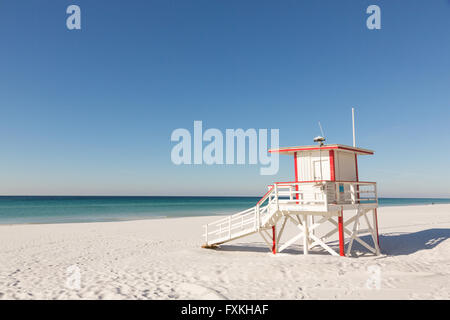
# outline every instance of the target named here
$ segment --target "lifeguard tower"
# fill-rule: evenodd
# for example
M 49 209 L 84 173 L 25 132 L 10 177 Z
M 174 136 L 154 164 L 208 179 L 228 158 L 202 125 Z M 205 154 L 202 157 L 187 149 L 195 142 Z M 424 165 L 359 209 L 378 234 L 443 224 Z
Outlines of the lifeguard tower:
M 378 200 L 376 183 L 359 181 L 358 172 L 358 156 L 373 155 L 373 151 L 365 149 L 336 144 L 324 145 L 321 139 L 318 145 L 273 149 L 268 151 L 293 157 L 295 180 L 290 182 L 276 182 L 268 188 L 267 192 L 254 207 L 205 225 L 205 247 L 212 247 L 256 233 L 260 234 L 273 253 L 281 252 L 298 241 L 302 242 L 303 252 L 306 256 L 313 247 L 319 247 L 333 255 L 345 256 L 351 254 L 354 241 L 356 241 L 375 255 L 380 255 L 377 215 Z M 294 224 L 298 230 L 298 234 L 282 243 L 282 235 L 288 222 Z M 335 250 L 326 242 L 338 233 L 339 249 Z M 320 235 L 318 226 L 331 223 L 332 229 Z M 370 235 L 372 246 L 359 237 L 364 234 Z M 366 224 L 366 230 L 360 227 Z

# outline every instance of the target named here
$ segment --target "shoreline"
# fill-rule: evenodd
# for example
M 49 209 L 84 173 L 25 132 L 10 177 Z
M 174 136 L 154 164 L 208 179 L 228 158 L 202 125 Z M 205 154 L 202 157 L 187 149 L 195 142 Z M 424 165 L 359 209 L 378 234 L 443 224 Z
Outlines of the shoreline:
M 226 213 L 218 215 L 209 215 L 187 216 L 168 216 L 160 217 L 162 216 L 144 218 L 138 219 L 125 219 L 115 220 L 93 221 L 89 221 L 67 222 L 35 222 L 13 223 L 2 223 L 0 220 L 0 226 L 32 225 L 54 225 L 77 224 L 105 223 L 117 222 L 116 223 L 122 222 L 137 221 L 145 221 L 150 220 L 152 221 L 157 220 L 193 218 L 204 217 L 202 218 L 213 217 L 222 217 L 232 215 L 236 211 L 230 211 L 230 213 Z M 450 208 L 450 203 L 440 203 L 436 204 L 419 204 L 397 205 L 391 205 L 379 206 L 378 209 L 385 208 L 395 208 L 416 207 L 449 206 Z

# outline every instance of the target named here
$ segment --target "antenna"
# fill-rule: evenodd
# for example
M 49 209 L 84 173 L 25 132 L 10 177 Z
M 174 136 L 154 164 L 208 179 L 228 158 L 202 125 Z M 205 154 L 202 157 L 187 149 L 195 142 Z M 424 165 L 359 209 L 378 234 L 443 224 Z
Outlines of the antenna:
M 323 137 L 325 137 L 325 135 L 323 131 L 323 129 L 321 125 L 320 121 L 318 122 L 322 136 Z
M 319 144 L 319 148 L 323 146 L 325 141 L 326 141 L 325 135 L 322 127 L 320 121 L 318 123 L 322 136 L 318 136 L 313 140 Z M 322 164 L 321 149 L 319 149 L 319 156 L 320 174 L 320 180 L 322 181 L 323 179 Z
M 355 108 L 352 108 L 352 121 L 353 137 L 353 147 L 356 147 L 356 141 L 355 124 Z M 320 122 L 319 123 L 320 125 Z

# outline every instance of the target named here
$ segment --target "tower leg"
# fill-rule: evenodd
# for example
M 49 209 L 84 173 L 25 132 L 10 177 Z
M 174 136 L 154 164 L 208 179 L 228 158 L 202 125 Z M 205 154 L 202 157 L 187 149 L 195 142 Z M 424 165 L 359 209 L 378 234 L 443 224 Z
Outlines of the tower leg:
M 309 218 L 309 226 L 314 226 L 314 217 L 315 216 L 311 215 L 307 218 Z M 308 230 L 311 234 L 312 235 L 314 236 L 315 234 L 315 230 L 314 227 L 311 231 L 311 229 Z M 313 243 L 313 239 L 308 235 L 309 239 L 309 244 L 312 244 Z
M 272 250 L 273 254 L 276 254 L 276 248 L 277 250 L 276 241 L 276 233 L 275 226 L 272 226 L 273 241 Z
M 304 219 L 303 224 L 304 222 L 304 227 L 303 244 L 303 250 L 304 255 L 308 255 L 309 248 L 309 236 L 308 219 L 309 217 L 306 215 L 303 216 Z
M 344 239 L 344 235 L 343 216 L 343 210 L 341 210 L 341 214 L 338 218 L 338 224 L 339 242 L 340 256 L 345 256 L 344 245 L 345 237 Z
M 374 210 L 373 208 L 373 219 L 374 229 L 373 227 L 375 234 L 376 232 L 374 239 L 376 236 L 376 242 L 378 243 L 374 243 L 375 251 L 376 249 L 376 254 L 379 255 L 380 253 L 379 237 L 378 226 L 377 211 L 376 207 Z
M 377 209 L 374 209 L 374 222 L 376 231 L 377 239 L 378 247 L 379 245 L 379 238 L 378 223 Z

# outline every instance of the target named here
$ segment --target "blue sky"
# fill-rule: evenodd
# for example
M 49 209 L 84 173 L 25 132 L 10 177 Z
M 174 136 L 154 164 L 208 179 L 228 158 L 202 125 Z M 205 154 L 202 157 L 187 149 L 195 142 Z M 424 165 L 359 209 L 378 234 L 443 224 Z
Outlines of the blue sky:
M 320 119 L 330 143 L 352 144 L 351 107 L 356 107 L 358 146 L 375 150 L 375 156 L 360 158 L 360 175 L 363 180 L 378 181 L 381 196 L 450 197 L 449 143 L 450 127 L 450 2 L 446 0 L 424 1 L 324 1 L 198 0 L 122 1 L 42 0 L 36 1 L 0 0 L 0 194 L 217 195 L 260 195 L 272 181 L 284 181 L 293 179 L 293 159 L 282 157 L 280 172 L 274 176 L 259 176 L 259 165 L 211 166 L 175 166 L 170 159 L 172 131 L 177 128 L 192 129 L 194 120 L 202 120 L 206 128 L 280 128 L 280 146 L 309 145 L 320 132 L 317 123 Z M 83 29 L 70 31 L 66 27 L 66 8 L 71 4 L 80 5 Z M 368 30 L 366 8 L 372 4 L 380 5 L 382 14 L 382 30 Z

